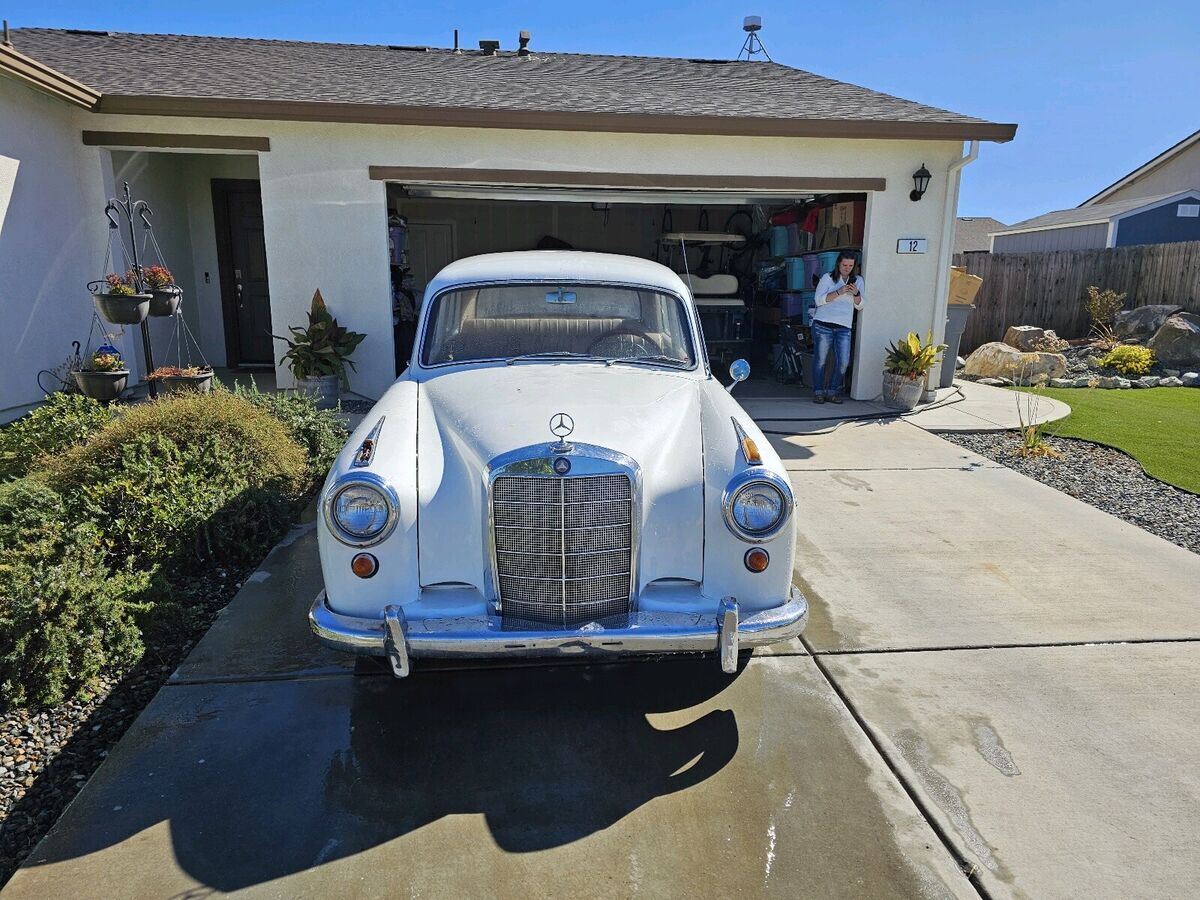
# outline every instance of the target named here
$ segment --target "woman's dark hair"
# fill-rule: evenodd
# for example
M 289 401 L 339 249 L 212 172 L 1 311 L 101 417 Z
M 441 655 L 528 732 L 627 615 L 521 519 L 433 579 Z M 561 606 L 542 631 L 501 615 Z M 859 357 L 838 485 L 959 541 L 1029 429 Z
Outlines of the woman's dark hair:
M 852 251 L 840 251 L 834 266 L 830 274 L 831 280 L 835 282 L 840 278 L 840 264 L 843 259 L 849 259 L 854 261 L 857 268 L 858 260 L 857 254 Z M 855 277 L 853 268 L 851 271 L 851 278 Z

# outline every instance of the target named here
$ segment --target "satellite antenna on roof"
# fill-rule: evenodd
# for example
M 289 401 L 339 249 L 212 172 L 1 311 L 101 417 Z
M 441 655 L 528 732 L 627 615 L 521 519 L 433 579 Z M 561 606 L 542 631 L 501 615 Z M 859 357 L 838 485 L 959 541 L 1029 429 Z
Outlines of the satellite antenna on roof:
M 743 24 L 743 31 L 748 33 L 737 59 L 741 60 L 744 54 L 747 61 L 753 59 L 755 55 L 760 54 L 769 61 L 773 61 L 757 34 L 762 29 L 762 20 L 760 16 L 745 16 Z

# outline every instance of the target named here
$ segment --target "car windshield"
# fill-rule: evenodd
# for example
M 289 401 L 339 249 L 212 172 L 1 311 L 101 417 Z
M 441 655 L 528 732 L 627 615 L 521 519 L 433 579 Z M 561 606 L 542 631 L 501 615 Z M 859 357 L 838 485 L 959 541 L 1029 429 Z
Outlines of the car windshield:
M 677 296 L 639 288 L 588 284 L 509 284 L 456 289 L 437 295 L 429 312 L 422 355 L 423 366 L 501 359 L 517 362 L 524 359 L 642 360 L 648 365 L 691 369 L 695 364 L 695 352 L 683 303 Z

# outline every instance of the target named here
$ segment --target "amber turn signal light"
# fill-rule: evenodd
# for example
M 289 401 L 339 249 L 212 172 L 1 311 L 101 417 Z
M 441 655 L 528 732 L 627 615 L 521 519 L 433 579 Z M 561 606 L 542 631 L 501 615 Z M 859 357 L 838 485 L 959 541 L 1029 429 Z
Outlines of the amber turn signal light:
M 765 571 L 769 565 L 769 555 L 766 550 L 756 547 L 747 551 L 744 558 L 744 562 L 747 569 L 752 572 L 757 573 Z
M 351 565 L 352 572 L 357 576 L 364 579 L 370 578 L 375 575 L 378 569 L 378 560 L 371 553 L 358 553 L 352 558 Z
M 741 443 L 743 454 L 748 464 L 753 465 L 760 465 L 762 462 L 760 454 L 756 444 L 752 438 L 748 437 L 743 437 Z

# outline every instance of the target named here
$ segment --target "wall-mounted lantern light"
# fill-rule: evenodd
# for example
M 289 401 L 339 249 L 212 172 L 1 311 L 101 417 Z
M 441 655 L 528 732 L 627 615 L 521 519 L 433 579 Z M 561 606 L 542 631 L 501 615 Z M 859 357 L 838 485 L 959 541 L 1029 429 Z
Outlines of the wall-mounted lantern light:
M 928 188 L 929 183 L 931 179 L 931 174 L 923 164 L 913 175 L 915 188 L 910 194 L 910 200 L 915 202 L 920 200 Z

